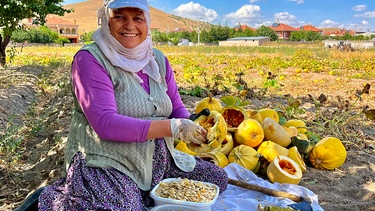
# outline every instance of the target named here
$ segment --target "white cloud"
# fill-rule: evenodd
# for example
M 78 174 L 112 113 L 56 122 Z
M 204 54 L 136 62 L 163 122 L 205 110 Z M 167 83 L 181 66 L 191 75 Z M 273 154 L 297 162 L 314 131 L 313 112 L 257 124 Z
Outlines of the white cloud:
M 246 5 L 248 4 L 244 5 L 239 9 L 235 12 L 225 15 L 225 19 L 233 24 L 239 24 L 237 23 L 246 24 L 250 26 L 250 27 L 254 27 L 253 25 L 259 24 L 261 19 L 260 8 L 260 6 L 256 5 Z
M 274 14 L 275 22 L 277 21 L 281 23 L 296 27 L 300 25 L 296 16 L 292 14 L 289 14 L 289 12 L 280 12 L 282 13 L 278 13 Z
M 357 5 L 353 7 L 353 10 L 359 12 L 357 11 L 362 11 L 366 10 L 366 5 Z
M 288 0 L 290 1 L 298 3 L 296 4 L 300 4 L 304 3 L 304 0 Z
M 363 25 L 368 25 L 370 23 L 368 21 L 364 20 L 362 20 L 361 23 Z
M 249 0 L 250 3 L 256 3 L 254 2 L 263 1 L 261 0 Z
M 195 20 L 199 19 L 199 20 L 207 22 L 211 22 L 215 20 L 218 16 L 217 12 L 215 10 L 206 8 L 198 3 L 195 3 L 191 1 L 192 2 L 190 2 L 186 4 L 182 4 L 172 11 L 172 14 L 183 17 Z
M 366 12 L 361 14 L 357 14 L 353 16 L 355 17 L 368 18 L 375 18 L 375 11 L 370 11 L 372 12 Z
M 338 28 L 342 27 L 342 24 L 339 23 L 331 20 L 324 20 L 323 23 L 322 21 L 318 27 L 321 28 Z

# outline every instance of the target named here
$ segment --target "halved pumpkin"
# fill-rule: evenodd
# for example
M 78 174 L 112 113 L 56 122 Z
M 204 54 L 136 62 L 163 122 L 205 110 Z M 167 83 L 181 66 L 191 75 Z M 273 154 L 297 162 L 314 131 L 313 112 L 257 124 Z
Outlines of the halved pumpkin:
M 221 149 L 219 150 L 226 155 L 228 155 L 230 152 L 234 147 L 234 141 L 231 133 L 228 132 L 226 138 L 223 140 Z
M 214 111 L 214 110 L 209 112 L 211 113 L 207 116 L 203 115 L 197 118 L 194 122 L 195 122 L 202 126 L 207 132 L 207 137 L 208 143 L 214 142 L 218 142 L 220 145 L 225 138 L 227 134 L 227 126 L 224 118 L 219 111 Z
M 303 173 L 307 171 L 307 168 L 305 163 L 303 159 L 298 151 L 297 147 L 296 146 L 289 148 L 289 150 L 288 157 L 295 161 L 300 167 Z
M 222 115 L 224 118 L 229 132 L 233 132 L 237 130 L 238 127 L 247 117 L 246 111 L 241 107 L 237 106 L 230 105 L 232 106 L 225 106 L 222 111 Z
M 223 153 L 219 151 L 216 150 L 205 153 L 200 154 L 197 156 L 204 160 L 211 162 L 217 165 L 222 168 L 224 168 L 227 164 L 228 166 L 228 160 L 227 156 Z
M 275 158 L 269 165 L 267 169 L 267 176 L 269 180 L 273 183 L 276 182 L 280 183 L 297 184 L 301 181 L 302 177 L 302 171 L 299 165 L 294 161 L 291 158 L 284 156 L 281 155 L 276 157 Z

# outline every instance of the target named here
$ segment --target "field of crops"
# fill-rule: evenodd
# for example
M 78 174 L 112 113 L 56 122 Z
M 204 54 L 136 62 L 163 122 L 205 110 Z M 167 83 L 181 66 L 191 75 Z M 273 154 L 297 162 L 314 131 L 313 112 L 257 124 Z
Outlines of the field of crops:
M 271 108 L 277 109 L 284 117 L 301 119 L 305 121 L 309 129 L 321 137 L 334 136 L 342 140 L 348 152 L 348 159 L 342 167 L 333 171 L 319 171 L 309 167 L 305 177 L 301 184 L 318 194 L 322 207 L 326 210 L 375 210 L 375 122 L 365 112 L 375 108 L 375 96 L 371 85 L 375 85 L 375 49 L 347 51 L 325 49 L 322 43 L 297 45 L 272 45 L 259 47 L 177 46 L 157 46 L 168 58 L 174 70 L 182 98 L 188 109 L 193 112 L 198 101 L 210 92 L 217 98 L 228 95 L 236 96 L 249 103 L 248 107 L 252 109 Z M 47 184 L 56 180 L 62 171 L 63 145 L 68 132 L 71 104 L 69 77 L 70 64 L 75 53 L 81 46 L 66 46 L 64 47 L 37 47 L 9 48 L 7 54 L 7 66 L 0 77 L 0 124 L 0 154 L 0 179 L 5 182 L 0 185 L 0 210 L 10 210 L 17 206 L 29 192 L 43 183 Z M 8 104 L 11 93 L 31 99 L 29 103 L 20 103 L 13 108 Z M 28 86 L 33 92 L 21 91 Z M 18 117 L 23 121 L 16 121 Z

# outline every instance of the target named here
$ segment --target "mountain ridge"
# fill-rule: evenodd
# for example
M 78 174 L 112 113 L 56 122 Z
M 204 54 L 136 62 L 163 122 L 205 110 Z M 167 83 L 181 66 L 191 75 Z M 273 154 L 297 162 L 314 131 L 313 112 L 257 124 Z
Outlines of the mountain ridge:
M 72 4 L 65 5 L 64 8 L 75 10 L 71 13 L 66 13 L 62 18 L 70 21 L 79 25 L 79 33 L 77 34 L 82 34 L 96 30 L 98 27 L 97 17 L 97 13 L 98 9 L 102 6 L 104 0 L 89 0 L 81 2 Z M 166 13 L 160 10 L 150 6 L 151 24 L 151 29 L 156 29 L 162 32 L 175 31 L 178 29 L 182 29 L 191 31 L 197 28 L 201 24 L 197 21 L 181 17 Z

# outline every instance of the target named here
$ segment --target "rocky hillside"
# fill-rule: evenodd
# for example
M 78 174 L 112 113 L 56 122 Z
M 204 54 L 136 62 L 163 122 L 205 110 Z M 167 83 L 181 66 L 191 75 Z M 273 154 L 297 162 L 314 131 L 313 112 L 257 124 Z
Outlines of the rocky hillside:
M 79 34 L 92 31 L 98 28 L 97 21 L 97 10 L 102 6 L 103 0 L 88 0 L 83 2 L 72 4 L 66 5 L 65 8 L 70 9 L 74 9 L 74 12 L 65 15 L 63 18 L 70 21 L 75 22 L 79 25 Z M 194 30 L 194 27 L 198 26 L 198 22 L 193 20 L 180 17 L 170 14 L 164 12 L 155 8 L 151 7 L 151 20 L 152 18 L 151 28 L 156 29 L 163 32 L 176 30 L 177 28 L 181 29 Z

